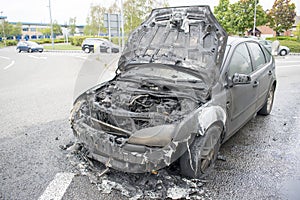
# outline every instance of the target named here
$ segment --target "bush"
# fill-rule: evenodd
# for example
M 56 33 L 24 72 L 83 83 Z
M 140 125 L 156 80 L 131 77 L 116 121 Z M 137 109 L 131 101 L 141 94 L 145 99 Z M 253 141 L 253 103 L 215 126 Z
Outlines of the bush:
M 52 40 L 48 38 L 43 38 L 45 39 L 32 40 L 30 41 L 38 42 L 36 43 L 43 44 L 52 43 Z M 64 38 L 60 38 L 58 39 L 54 39 L 54 43 L 64 43 L 65 42 Z
M 6 46 L 13 46 L 17 45 L 18 42 L 15 40 L 6 40 Z

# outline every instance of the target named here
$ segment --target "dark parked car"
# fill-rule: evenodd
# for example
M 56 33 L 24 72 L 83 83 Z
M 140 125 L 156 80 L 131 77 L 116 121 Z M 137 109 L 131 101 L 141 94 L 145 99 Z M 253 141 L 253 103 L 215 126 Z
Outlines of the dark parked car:
M 70 121 L 74 134 L 83 145 L 88 149 L 90 157 L 103 163 L 108 167 L 127 172 L 137 173 L 150 172 L 167 166 L 179 159 L 182 174 L 189 177 L 204 177 L 212 167 L 221 145 L 257 114 L 267 115 L 271 112 L 276 84 L 274 59 L 266 48 L 253 39 L 237 38 L 228 38 L 227 34 L 214 17 L 208 6 L 193 6 L 191 7 L 182 7 L 154 9 L 148 19 L 131 34 L 119 61 L 117 73 L 113 79 L 96 86 L 90 89 L 78 97 L 74 104 Z
M 17 45 L 16 51 L 20 53 L 21 51 L 30 52 L 28 53 L 35 52 L 43 52 L 44 49 L 43 46 L 38 44 L 38 43 L 30 41 L 20 41 Z
M 111 52 L 114 53 L 118 53 L 119 51 L 119 47 L 111 42 L 105 39 L 99 38 L 87 38 L 83 41 L 82 46 L 82 50 L 87 53 L 94 52 L 94 51 L 96 48 L 100 48 L 100 52 L 107 53 Z

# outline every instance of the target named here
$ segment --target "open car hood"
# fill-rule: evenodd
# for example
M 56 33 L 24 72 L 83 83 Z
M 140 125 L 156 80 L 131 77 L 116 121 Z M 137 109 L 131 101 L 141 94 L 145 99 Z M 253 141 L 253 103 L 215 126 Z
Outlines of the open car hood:
M 218 79 L 220 67 L 223 59 L 228 35 L 218 22 L 210 10 L 209 6 L 184 6 L 182 7 L 177 7 L 154 9 L 146 21 L 141 24 L 137 29 L 132 32 L 129 38 L 118 64 L 118 68 L 121 72 L 127 70 L 132 64 L 153 63 L 161 63 L 176 67 L 193 71 L 200 75 L 208 85 L 211 85 Z

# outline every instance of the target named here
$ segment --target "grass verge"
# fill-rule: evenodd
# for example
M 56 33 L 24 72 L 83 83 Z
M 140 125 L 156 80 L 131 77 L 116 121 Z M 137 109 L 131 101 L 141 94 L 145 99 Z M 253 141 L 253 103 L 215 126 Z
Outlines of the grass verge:
M 70 44 L 55 44 L 54 47 L 54 49 L 52 47 L 52 45 L 44 45 L 44 48 L 45 50 L 81 50 L 81 47 L 79 46 L 74 46 Z

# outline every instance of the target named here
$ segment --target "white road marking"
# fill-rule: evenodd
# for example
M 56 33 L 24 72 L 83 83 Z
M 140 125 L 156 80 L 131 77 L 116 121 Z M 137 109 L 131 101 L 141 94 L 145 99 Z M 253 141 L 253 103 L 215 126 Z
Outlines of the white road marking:
M 274 61 L 277 63 L 300 63 L 300 61 L 291 61 L 279 60 Z
M 47 59 L 47 57 L 40 57 L 32 55 L 28 55 L 28 57 L 31 57 L 37 59 Z
M 10 58 L 8 57 L 0 56 L 0 58 L 7 59 L 5 60 L 10 60 Z
M 44 192 L 40 197 L 39 200 L 61 200 L 71 182 L 74 176 L 74 173 L 57 173 L 54 178 L 54 180 L 52 180 Z
M 15 61 L 13 60 L 10 64 L 3 68 L 5 70 L 9 68 L 14 65 Z
M 276 68 L 282 68 L 295 67 L 299 67 L 300 65 L 287 65 L 285 66 L 276 66 Z

